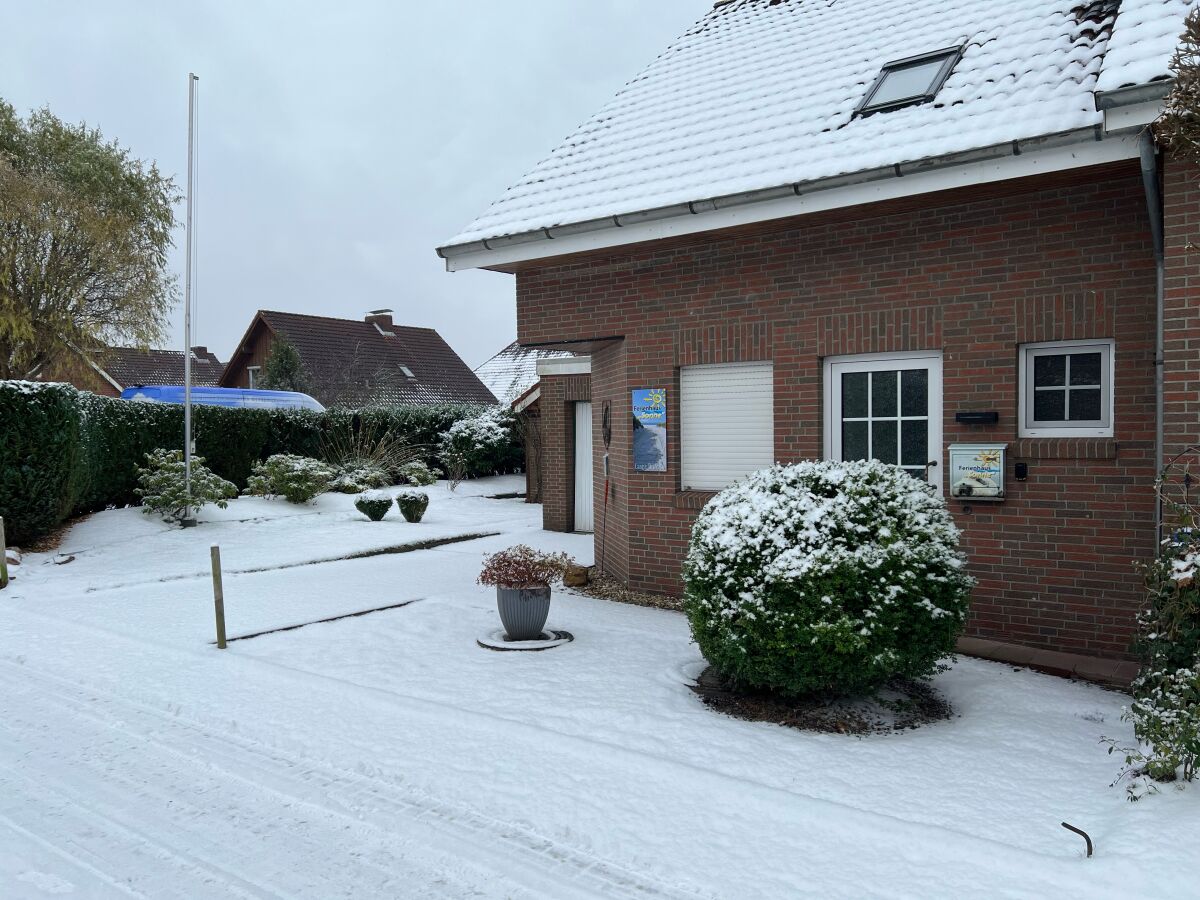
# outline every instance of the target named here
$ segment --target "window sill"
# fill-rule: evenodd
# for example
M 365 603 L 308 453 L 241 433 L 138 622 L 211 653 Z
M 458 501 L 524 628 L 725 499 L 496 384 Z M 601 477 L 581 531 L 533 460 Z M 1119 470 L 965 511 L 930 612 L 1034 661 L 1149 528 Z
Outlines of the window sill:
M 1119 446 L 1115 439 L 1099 437 L 1086 438 L 1078 437 L 1038 437 L 1017 439 L 1012 456 L 1019 459 L 1117 459 Z
M 675 493 L 673 504 L 675 508 L 699 510 L 714 496 L 719 492 L 715 490 L 682 490 Z

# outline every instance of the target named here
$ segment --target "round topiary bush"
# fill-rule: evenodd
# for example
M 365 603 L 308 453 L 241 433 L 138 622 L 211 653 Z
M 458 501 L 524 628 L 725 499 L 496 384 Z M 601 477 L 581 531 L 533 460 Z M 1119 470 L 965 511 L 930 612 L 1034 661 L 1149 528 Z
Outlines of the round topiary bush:
M 395 501 L 403 516 L 407 522 L 414 523 L 420 522 L 429 504 L 429 496 L 423 492 L 414 490 L 406 490 L 401 492 L 396 496 Z
M 958 547 L 958 532 L 941 497 L 897 467 L 873 461 L 808 462 L 762 470 L 716 495 L 704 508 L 694 526 L 684 569 L 686 610 L 695 640 L 711 666 L 736 685 L 793 695 L 870 693 L 895 676 L 922 678 L 935 673 L 939 660 L 953 651 L 968 608 L 971 580 Z
M 392 501 L 391 497 L 377 493 L 373 491 L 369 491 L 356 498 L 354 504 L 357 510 L 368 517 L 371 521 L 376 522 L 382 521 L 391 507 Z

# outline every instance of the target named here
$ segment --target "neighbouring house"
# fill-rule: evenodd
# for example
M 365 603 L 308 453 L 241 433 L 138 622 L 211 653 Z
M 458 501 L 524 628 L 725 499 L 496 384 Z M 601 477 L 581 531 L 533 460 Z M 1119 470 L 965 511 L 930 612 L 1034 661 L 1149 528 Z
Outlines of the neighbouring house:
M 434 329 L 394 325 L 391 309 L 375 311 L 360 321 L 265 310 L 258 310 L 218 382 L 225 387 L 262 387 L 272 349 L 279 344 L 288 344 L 298 352 L 303 371 L 304 391 L 328 407 L 357 407 L 375 404 L 426 404 L 448 402 L 495 404 L 495 397 Z
M 514 341 L 475 370 L 476 374 L 500 403 L 511 407 L 516 414 L 525 451 L 526 469 L 526 503 L 540 503 L 542 494 L 542 464 L 544 440 L 541 432 L 539 368 L 548 361 L 574 357 L 570 352 L 544 348 L 524 347 Z
M 76 352 L 53 365 L 37 371 L 33 377 L 41 381 L 65 381 L 79 389 L 110 397 L 119 397 L 124 389 L 139 386 L 171 386 L 184 384 L 184 356 L 182 351 L 115 347 L 90 353 Z M 225 367 L 219 359 L 204 346 L 192 347 L 191 371 L 193 384 L 199 386 L 216 386 Z
M 440 252 L 450 270 L 480 268 L 515 274 L 520 344 L 579 354 L 540 379 L 545 527 L 585 530 L 597 509 L 596 560 L 604 570 L 638 589 L 677 594 L 690 526 L 713 492 L 774 461 L 872 457 L 899 464 L 943 492 L 961 528 L 977 586 L 968 631 L 978 651 L 1059 660 L 1067 670 L 1085 671 L 1095 658 L 1128 659 L 1143 587 L 1135 562 L 1153 557 L 1159 528 L 1153 484 L 1160 463 L 1200 440 L 1200 256 L 1187 248 L 1200 237 L 1200 169 L 1160 153 L 1148 131 L 1170 87 L 1168 64 L 1191 3 L 1178 0 L 1016 0 L 1002 4 L 915 1 L 885 7 L 859 0 L 731 0 L 714 8 Z

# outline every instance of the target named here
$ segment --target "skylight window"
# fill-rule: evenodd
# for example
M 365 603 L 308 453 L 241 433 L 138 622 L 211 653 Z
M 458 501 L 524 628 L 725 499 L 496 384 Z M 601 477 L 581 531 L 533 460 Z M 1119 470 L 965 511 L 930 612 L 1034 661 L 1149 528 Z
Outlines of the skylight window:
M 855 112 L 855 116 L 862 116 L 930 101 L 935 97 L 962 54 L 962 48 L 958 47 L 895 61 L 885 65 Z
M 411 369 L 407 366 L 401 365 L 400 368 L 404 376 L 411 379 L 416 377 L 415 376 Z

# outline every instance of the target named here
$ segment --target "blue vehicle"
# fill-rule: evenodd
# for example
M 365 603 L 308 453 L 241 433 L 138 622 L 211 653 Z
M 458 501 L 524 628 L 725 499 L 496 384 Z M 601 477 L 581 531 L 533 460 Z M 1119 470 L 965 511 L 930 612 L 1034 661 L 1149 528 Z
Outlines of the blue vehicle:
M 324 411 L 324 407 L 309 395 L 298 392 L 200 386 L 193 386 L 191 390 L 192 404 L 236 408 L 279 409 L 305 409 L 315 411 Z M 185 401 L 185 388 L 181 386 L 137 386 L 124 389 L 120 399 L 182 405 Z

